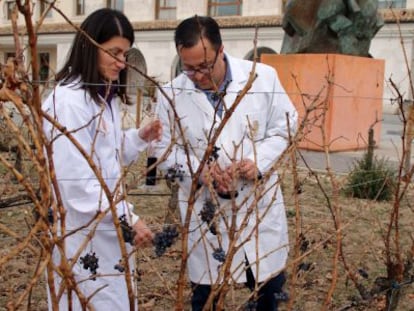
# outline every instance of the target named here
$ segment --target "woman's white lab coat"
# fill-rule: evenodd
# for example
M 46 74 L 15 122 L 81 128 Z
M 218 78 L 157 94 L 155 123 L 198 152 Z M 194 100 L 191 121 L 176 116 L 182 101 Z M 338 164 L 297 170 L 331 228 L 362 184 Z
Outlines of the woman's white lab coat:
M 232 221 L 232 215 L 235 215 L 236 233 L 241 235 L 235 239 L 235 245 L 240 248 L 232 262 L 232 278 L 237 282 L 245 282 L 245 256 L 247 257 L 257 281 L 261 282 L 283 270 L 287 259 L 288 249 L 288 237 L 285 210 L 281 190 L 277 183 L 278 177 L 275 172 L 261 189 L 264 194 L 258 204 L 254 204 L 255 193 L 252 182 L 237 184 L 236 189 L 239 194 L 235 200 L 236 204 L 230 200 L 218 198 L 220 210 L 225 212 L 218 216 L 220 235 L 211 234 L 206 223 L 201 221 L 200 212 L 207 199 L 213 197 L 204 186 L 198 191 L 189 229 L 189 253 L 188 266 L 190 281 L 200 284 L 212 284 L 217 280 L 220 262 L 212 257 L 213 250 L 222 247 L 227 255 L 228 245 L 232 242 L 228 234 Z M 217 162 L 226 167 L 232 160 L 253 159 L 260 171 L 264 175 L 281 155 L 288 145 L 288 135 L 294 135 L 297 119 L 297 113 L 279 81 L 276 72 L 271 67 L 257 63 L 255 71 L 257 77 L 248 93 L 243 98 L 226 124 L 215 145 L 220 148 Z M 160 167 L 166 169 L 176 164 L 182 165 L 186 177 L 180 182 L 179 197 L 181 216 L 184 221 L 188 208 L 188 199 L 191 187 L 191 177 L 188 159 L 183 146 L 187 143 L 192 171 L 196 171 L 205 153 L 207 145 L 221 121 L 203 92 L 196 89 L 192 81 L 182 74 L 163 89 L 173 99 L 176 115 L 165 98 L 159 94 L 158 99 L 158 114 L 163 122 L 164 136 L 158 150 L 158 157 L 167 149 L 171 141 L 176 142 L 167 159 Z M 233 58 L 227 55 L 232 75 L 232 82 L 228 85 L 224 101 L 228 108 L 235 102 L 236 98 L 247 82 L 252 68 L 252 62 Z M 180 120 L 185 139 L 180 135 L 176 120 Z M 241 229 L 243 221 L 247 227 Z
M 128 165 L 136 159 L 139 152 L 145 150 L 146 142 L 139 138 L 137 129 L 121 130 L 119 111 L 119 104 L 113 99 L 110 105 L 104 100 L 99 104 L 93 101 L 89 95 L 77 85 L 57 86 L 44 103 L 42 109 L 72 134 L 76 141 L 91 158 L 104 179 L 111 192 L 121 195 L 120 184 L 121 169 L 123 165 Z M 72 259 L 81 246 L 87 241 L 87 236 L 96 224 L 93 220 L 98 212 L 107 211 L 109 206 L 108 200 L 95 174 L 84 157 L 75 145 L 52 124 L 44 120 L 44 131 L 52 145 L 53 153 L 53 162 L 60 193 L 66 213 L 66 231 L 69 232 L 83 226 L 87 227 L 65 238 L 66 258 Z M 91 276 L 91 272 L 84 269 L 79 258 L 94 252 L 99 261 L 98 275 L 95 280 L 88 280 L 79 283 L 79 287 L 86 298 L 94 293 L 91 303 L 95 310 L 129 310 L 129 302 L 124 274 L 113 268 L 121 258 L 121 252 L 110 210 L 99 224 L 93 237 L 86 245 L 73 267 L 73 271 L 78 281 L 85 280 Z M 118 217 L 125 214 L 130 221 L 136 221 L 138 216 L 132 216 L 132 206 L 122 199 L 116 206 Z M 63 296 L 59 306 L 59 310 L 68 310 L 67 296 Z M 73 292 L 73 310 L 82 310 Z M 59 252 L 55 249 L 53 255 L 54 264 L 59 265 Z M 131 247 L 127 243 L 127 250 L 131 252 Z M 133 270 L 133 260 L 130 260 L 130 266 Z M 55 285 L 60 285 L 58 277 Z M 108 274 L 112 276 L 98 276 Z

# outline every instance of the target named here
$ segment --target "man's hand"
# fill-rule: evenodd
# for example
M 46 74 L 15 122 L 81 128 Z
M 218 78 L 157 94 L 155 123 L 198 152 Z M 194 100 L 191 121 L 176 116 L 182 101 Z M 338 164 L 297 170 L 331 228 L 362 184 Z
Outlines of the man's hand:
M 237 163 L 237 169 L 239 173 L 240 177 L 246 180 L 254 180 L 258 177 L 259 173 L 259 171 L 254 161 L 253 161 L 249 159 L 245 160 L 242 160 Z
M 208 184 L 210 182 L 214 182 L 214 185 L 217 192 L 222 193 L 226 193 L 232 190 L 233 182 L 238 177 L 234 174 L 236 173 L 231 165 L 224 169 L 221 169 L 220 165 L 215 162 L 204 168 L 201 178 L 201 180 L 204 184 Z
M 203 184 L 207 184 L 210 182 L 214 182 L 215 188 L 218 193 L 227 193 L 235 190 L 234 187 L 238 179 L 243 179 L 249 181 L 254 181 L 258 177 L 259 171 L 254 161 L 250 160 L 240 160 L 242 161 L 235 162 L 223 169 L 216 163 L 212 163 L 210 166 L 205 166 L 203 171 L 201 175 L 201 180 Z

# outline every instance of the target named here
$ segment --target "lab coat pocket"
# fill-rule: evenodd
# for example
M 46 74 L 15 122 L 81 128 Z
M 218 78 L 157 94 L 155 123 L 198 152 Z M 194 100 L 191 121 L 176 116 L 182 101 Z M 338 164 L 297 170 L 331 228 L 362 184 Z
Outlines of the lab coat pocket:
M 264 139 L 265 131 L 266 117 L 265 113 L 259 112 L 253 112 L 249 113 L 246 113 L 245 118 L 245 130 L 247 134 L 248 137 L 254 141 L 258 141 L 259 140 Z

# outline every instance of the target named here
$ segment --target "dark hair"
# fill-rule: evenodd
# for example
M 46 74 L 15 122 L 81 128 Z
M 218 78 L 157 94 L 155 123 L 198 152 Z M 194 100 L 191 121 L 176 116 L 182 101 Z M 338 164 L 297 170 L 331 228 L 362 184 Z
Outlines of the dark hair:
M 81 31 L 78 31 L 75 37 L 68 57 L 64 66 L 56 75 L 56 80 L 66 84 L 70 83 L 80 77 L 83 83 L 82 88 L 87 90 L 95 101 L 99 100 L 98 91 L 103 80 L 98 69 L 98 52 L 99 48 L 94 45 L 86 35 L 98 43 L 101 44 L 116 36 L 120 36 L 126 38 L 132 46 L 134 42 L 134 31 L 132 25 L 124 14 L 119 11 L 107 8 L 103 8 L 95 11 L 88 16 L 83 22 L 80 27 Z M 126 68 L 120 72 L 120 85 L 116 91 L 119 96 L 126 101 Z
M 212 18 L 207 16 L 196 16 L 183 20 L 177 27 L 175 31 L 175 44 L 177 49 L 181 46 L 186 48 L 190 48 L 194 46 L 198 43 L 201 38 L 204 38 L 208 40 L 217 51 L 222 45 L 222 40 L 218 23 Z

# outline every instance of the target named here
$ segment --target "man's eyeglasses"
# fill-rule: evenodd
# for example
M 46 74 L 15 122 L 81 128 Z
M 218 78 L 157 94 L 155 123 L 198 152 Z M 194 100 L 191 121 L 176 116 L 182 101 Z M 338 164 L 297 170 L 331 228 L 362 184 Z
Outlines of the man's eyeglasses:
M 185 69 L 181 69 L 181 70 L 185 75 L 190 76 L 196 76 L 194 75 L 198 72 L 204 75 L 206 74 L 210 74 L 212 71 L 214 67 L 218 57 L 218 51 L 217 51 L 213 62 L 209 64 L 204 64 L 199 66 L 199 68 Z

